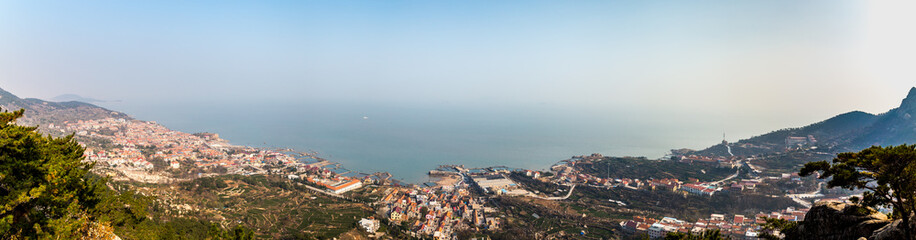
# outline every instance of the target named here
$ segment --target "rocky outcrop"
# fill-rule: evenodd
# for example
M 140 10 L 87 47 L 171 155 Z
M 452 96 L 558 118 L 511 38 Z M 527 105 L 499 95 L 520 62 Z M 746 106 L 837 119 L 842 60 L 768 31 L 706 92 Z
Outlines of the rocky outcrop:
M 902 220 L 898 219 L 893 221 L 884 214 L 867 207 L 863 207 L 859 205 L 836 202 L 818 202 L 807 214 L 803 222 L 793 229 L 784 229 L 785 239 L 789 240 L 802 239 L 847 239 L 870 240 L 890 240 L 907 239 L 902 228 Z M 916 215 L 910 217 L 910 225 L 916 227 Z
M 866 239 L 871 240 L 891 240 L 906 239 L 906 236 L 902 227 L 902 219 L 898 219 L 875 231 L 871 236 Z M 910 223 L 911 229 L 916 229 L 916 216 L 910 216 Z
M 797 228 L 790 232 L 786 232 L 786 239 L 850 239 L 869 238 L 879 230 L 891 223 L 887 216 L 871 208 L 863 207 L 858 205 L 835 202 L 819 202 L 812 207 L 805 217 L 805 220 L 799 224 Z
M 114 232 L 112 227 L 111 227 L 106 224 L 101 224 L 97 222 L 91 222 L 88 227 L 88 231 L 86 232 L 86 236 L 80 237 L 83 239 L 111 240 L 121 240 L 121 238 L 117 236 Z

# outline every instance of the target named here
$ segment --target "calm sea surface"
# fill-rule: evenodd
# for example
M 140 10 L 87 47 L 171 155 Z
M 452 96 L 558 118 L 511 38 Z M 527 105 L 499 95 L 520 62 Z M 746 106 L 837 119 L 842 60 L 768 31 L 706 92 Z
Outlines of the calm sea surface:
M 478 167 L 502 165 L 532 169 L 547 169 L 552 163 L 577 155 L 595 153 L 617 156 L 645 156 L 651 158 L 660 158 L 672 148 L 702 148 L 721 142 L 722 123 L 698 117 L 686 117 L 675 114 L 619 110 L 612 111 L 572 110 L 549 106 L 465 108 L 452 106 L 428 107 L 409 107 L 345 104 L 202 104 L 184 103 L 149 105 L 134 105 L 123 103 L 109 103 L 106 107 L 127 113 L 141 120 L 155 121 L 172 129 L 190 133 L 201 132 L 216 132 L 233 144 L 263 147 L 288 147 L 303 151 L 313 150 L 329 160 L 342 163 L 346 168 L 364 172 L 386 171 L 407 182 L 422 182 L 427 179 L 425 172 L 441 164 L 463 164 L 469 167 Z

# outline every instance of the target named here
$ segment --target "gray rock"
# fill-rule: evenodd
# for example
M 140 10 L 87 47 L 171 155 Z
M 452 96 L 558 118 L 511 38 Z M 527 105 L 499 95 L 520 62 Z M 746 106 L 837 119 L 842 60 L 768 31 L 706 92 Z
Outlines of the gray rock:
M 849 239 L 870 238 L 875 231 L 887 225 L 891 222 L 886 215 L 879 212 L 871 208 L 863 207 L 858 205 L 835 202 L 819 202 L 808 212 L 803 222 L 799 224 L 798 228 L 791 232 L 786 232 L 786 239 L 842 239 L 844 240 Z
M 867 240 L 888 240 L 905 239 L 905 235 L 904 231 L 901 227 L 902 223 L 902 219 L 898 219 L 875 231 Z M 911 215 L 910 220 L 911 229 L 916 229 L 916 221 L 916 216 Z

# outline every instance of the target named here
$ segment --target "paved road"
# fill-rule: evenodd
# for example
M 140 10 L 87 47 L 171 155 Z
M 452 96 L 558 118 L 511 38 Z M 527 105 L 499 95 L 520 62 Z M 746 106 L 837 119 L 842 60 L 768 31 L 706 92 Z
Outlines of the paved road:
M 824 182 L 820 182 L 816 191 L 808 192 L 810 193 L 796 194 L 786 194 L 786 197 L 788 197 L 794 201 L 802 205 L 807 208 L 810 208 L 813 204 L 813 203 L 802 199 L 820 197 L 825 196 L 819 192 L 822 190 L 824 184 L 827 184 Z
M 573 192 L 573 191 L 577 185 L 574 184 L 569 191 L 566 196 L 562 197 L 547 197 L 533 196 L 536 198 L 548 200 L 564 200 L 569 198 Z
M 734 178 L 738 176 L 740 172 L 740 167 L 739 167 L 734 174 L 727 177 L 718 181 L 712 183 L 712 185 L 717 185 L 721 184 L 721 183 L 729 180 Z

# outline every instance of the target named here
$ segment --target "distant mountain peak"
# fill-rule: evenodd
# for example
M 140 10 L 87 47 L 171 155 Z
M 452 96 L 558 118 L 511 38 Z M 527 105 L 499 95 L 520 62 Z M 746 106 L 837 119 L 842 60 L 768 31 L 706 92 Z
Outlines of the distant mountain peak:
M 7 104 L 15 102 L 21 101 L 21 99 L 15 95 L 1 88 L 0 89 L 0 104 Z
M 106 102 L 105 100 L 101 100 L 92 98 L 83 97 L 79 95 L 73 94 L 62 94 L 64 95 L 57 96 L 51 99 L 52 101 L 59 102 L 64 102 L 75 101 L 89 103 L 101 103 Z
M 912 87 L 914 88 L 911 88 L 906 97 L 903 99 L 899 108 L 903 113 L 916 113 L 916 87 Z
M 17 123 L 28 126 L 36 126 L 44 127 L 53 124 L 61 124 L 68 121 L 89 120 L 107 118 L 120 118 L 131 119 L 127 115 L 119 112 L 113 111 L 97 106 L 90 103 L 74 101 L 60 102 L 51 102 L 34 98 L 21 98 L 7 91 L 0 89 L 0 109 L 6 111 L 22 109 L 26 110 L 25 116 L 17 120 Z
M 914 87 L 910 89 L 907 95 L 903 100 L 901 104 L 901 107 L 904 107 L 906 105 L 912 106 L 912 105 L 916 104 L 916 87 Z
M 907 95 L 901 102 L 899 107 L 877 115 L 859 111 L 853 111 L 841 114 L 823 121 L 797 128 L 786 128 L 739 141 L 739 143 L 747 143 L 748 147 L 731 146 L 731 150 L 736 154 L 749 155 L 763 154 L 782 151 L 790 147 L 786 140 L 790 137 L 798 137 L 813 136 L 816 140 L 818 145 L 830 148 L 837 152 L 846 151 L 858 151 L 873 145 L 890 146 L 905 143 L 916 144 L 916 87 L 911 87 Z M 698 152 L 698 155 L 704 155 L 727 156 L 722 148 L 717 148 L 716 145 Z
M 11 96 L 15 97 L 15 95 L 1 88 L 0 89 L 0 96 L 6 97 L 7 96 Z

